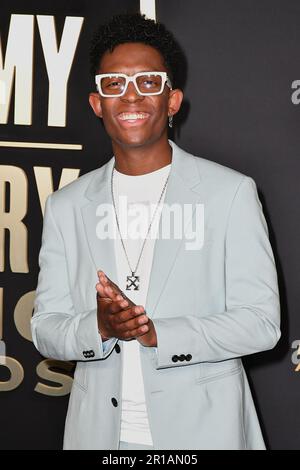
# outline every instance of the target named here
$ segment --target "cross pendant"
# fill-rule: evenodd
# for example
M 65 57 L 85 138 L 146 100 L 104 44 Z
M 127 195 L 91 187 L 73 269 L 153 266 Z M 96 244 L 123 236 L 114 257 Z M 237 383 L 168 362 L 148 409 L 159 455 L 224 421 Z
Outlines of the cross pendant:
M 131 276 L 127 276 L 127 279 L 126 290 L 132 290 L 131 288 L 133 287 L 133 291 L 134 290 L 139 290 L 139 276 L 136 276 L 133 271 Z

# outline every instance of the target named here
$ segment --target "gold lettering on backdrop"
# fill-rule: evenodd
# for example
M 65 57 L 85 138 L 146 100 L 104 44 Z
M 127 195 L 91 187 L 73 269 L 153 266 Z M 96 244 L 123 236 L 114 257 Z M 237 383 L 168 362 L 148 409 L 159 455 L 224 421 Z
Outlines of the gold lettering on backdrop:
M 10 21 L 6 52 L 2 51 L 1 38 L 0 40 L 0 124 L 7 124 L 14 80 L 15 80 L 15 98 L 14 123 L 21 125 L 32 125 L 33 60 L 34 40 L 34 15 L 13 14 Z M 54 17 L 47 15 L 37 15 L 37 20 L 49 81 L 48 110 L 48 126 L 55 126 L 66 127 L 67 85 L 79 38 L 84 18 L 80 17 L 66 17 L 63 31 L 59 47 L 58 48 Z
M 38 382 L 35 388 L 35 391 L 42 394 L 50 396 L 63 396 L 69 394 L 71 390 L 73 379 L 69 375 L 58 372 L 50 369 L 59 369 L 66 372 L 71 372 L 75 365 L 71 362 L 60 361 L 51 359 L 46 359 L 38 364 L 37 368 L 37 372 L 38 376 L 48 381 L 54 382 L 60 384 L 60 386 L 52 386 L 48 385 Z
M 22 382 L 24 378 L 24 371 L 22 365 L 15 359 L 8 356 L 6 356 L 5 359 L 5 363 L 1 362 L 0 366 L 8 368 L 10 372 L 10 376 L 9 380 L 5 381 L 0 381 L 0 392 L 3 391 L 9 391 L 13 390 L 19 386 Z
M 14 124 L 31 125 L 32 121 L 32 100 L 33 78 L 33 52 L 34 30 L 34 15 L 11 15 L 5 58 L 2 50 L 1 39 L 0 40 L 0 77 L 3 98 L 0 103 L 0 124 L 7 124 L 12 92 L 13 82 L 15 79 L 15 93 Z
M 7 124 L 12 100 L 12 92 L 14 87 L 14 123 L 20 125 L 32 125 L 32 119 L 34 30 L 34 15 L 11 15 L 6 50 L 3 50 L 0 36 L 0 124 Z M 60 44 L 58 46 L 54 17 L 38 15 L 37 20 L 49 81 L 48 110 L 48 126 L 66 126 L 67 95 L 67 86 L 83 22 L 83 17 L 66 17 Z M 9 261 L 12 272 L 28 272 L 28 236 L 27 229 L 23 221 L 28 209 L 28 186 L 26 174 L 20 167 L 2 165 L 0 171 L 0 271 L 4 271 L 7 261 L 5 257 L 5 232 L 9 231 Z M 67 395 L 70 391 L 73 379 L 69 375 L 74 367 L 73 363 L 46 359 L 37 366 L 37 372 L 40 377 L 60 385 L 52 386 L 38 382 L 35 389 L 39 393 L 55 396 Z M 32 342 L 30 324 L 35 292 L 31 291 L 23 295 L 17 303 L 14 314 L 15 325 L 20 335 Z M 1 367 L 6 367 L 10 374 L 10 379 L 0 382 L 0 391 L 10 391 L 18 387 L 24 379 L 24 371 L 22 365 L 15 359 L 4 354 L 3 359 L 0 363 Z M 46 197 L 54 191 L 51 168 L 34 167 L 34 170 L 41 207 L 43 214 Z M 0 146 L 18 147 L 81 150 L 83 145 L 1 141 Z M 78 178 L 80 169 L 62 169 L 59 188 Z M 0 287 L 0 340 L 3 334 L 3 289 Z M 6 192 L 9 188 L 9 201 Z
M 32 342 L 31 327 L 30 323 L 33 311 L 34 301 L 35 295 L 35 291 L 30 291 L 21 296 L 15 308 L 14 313 L 14 320 L 17 330 L 22 337 Z
M 60 361 L 52 359 L 45 359 L 38 364 L 36 370 L 39 377 L 51 382 L 53 382 L 60 385 L 52 386 L 38 382 L 34 390 L 39 393 L 51 396 L 63 396 L 69 394 L 73 383 L 73 378 L 69 374 L 73 372 L 74 367 L 74 363 L 69 361 Z M 31 291 L 24 294 L 17 303 L 14 313 L 14 319 L 15 325 L 20 335 L 27 340 L 32 341 L 31 329 L 30 324 L 34 306 L 35 291 Z M 0 392 L 13 390 L 21 384 L 24 378 L 24 372 L 21 364 L 16 360 L 7 356 L 2 356 L 0 351 L 0 367 L 6 367 L 10 372 L 11 378 L 6 381 L 0 381 Z M 2 317 L 2 307 L 1 298 L 3 289 L 0 289 L 0 322 Z M 3 326 L 0 324 L 0 328 Z
M 28 235 L 26 226 L 22 221 L 27 212 L 28 204 L 28 187 L 26 173 L 20 168 L 14 166 L 2 165 L 0 173 L 0 272 L 4 271 L 5 263 L 5 229 L 9 230 L 9 259 L 11 270 L 14 272 L 25 273 L 29 272 L 27 258 L 27 239 Z M 10 191 L 9 210 L 5 212 L 5 204 L 7 183 L 9 183 Z
M 80 144 L 64 144 L 58 143 L 36 142 L 30 142 L 4 141 L 0 141 L 0 147 L 4 147 L 27 148 L 41 148 L 55 150 L 82 150 L 83 146 Z
M 4 271 L 5 265 L 5 229 L 9 229 L 9 256 L 11 271 L 16 272 L 28 273 L 28 263 L 27 259 L 28 253 L 27 239 L 28 235 L 26 226 L 22 221 L 26 214 L 28 209 L 28 186 L 26 174 L 20 167 L 2 165 L 0 168 L 0 271 Z M 34 167 L 34 170 L 41 208 L 43 214 L 47 196 L 54 191 L 52 172 L 51 168 L 45 167 Z M 81 169 L 71 168 L 63 168 L 59 184 L 59 189 L 78 178 Z M 8 183 L 10 188 L 9 210 L 6 211 L 5 204 L 7 185 Z
M 34 167 L 34 171 L 42 212 L 44 216 L 45 203 L 48 196 L 54 192 L 52 170 L 50 167 Z M 81 169 L 65 168 L 62 171 L 60 180 L 59 185 L 59 189 L 66 185 L 77 179 L 79 175 Z
M 53 16 L 41 15 L 37 15 L 37 19 L 49 81 L 48 118 L 48 126 L 58 126 L 65 127 L 66 123 L 67 95 L 67 85 L 79 38 L 83 22 L 83 17 L 66 17 L 59 48 L 58 49 L 55 25 Z

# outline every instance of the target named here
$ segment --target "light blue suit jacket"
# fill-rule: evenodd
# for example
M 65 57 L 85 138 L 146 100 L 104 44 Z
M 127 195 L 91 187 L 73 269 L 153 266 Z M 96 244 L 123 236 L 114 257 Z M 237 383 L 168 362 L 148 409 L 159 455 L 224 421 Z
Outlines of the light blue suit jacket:
M 204 244 L 200 250 L 187 250 L 184 239 L 157 239 L 155 248 L 147 300 L 145 308 L 155 325 L 158 341 L 157 348 L 139 346 L 148 415 L 155 449 L 265 449 L 264 443 L 241 357 L 273 348 L 280 337 L 280 310 L 276 270 L 267 227 L 253 179 L 231 169 L 187 153 L 170 141 L 173 151 L 171 170 L 164 204 L 204 204 Z M 64 449 L 118 449 L 121 411 L 123 341 L 115 339 L 102 343 L 97 328 L 95 287 L 98 269 L 102 269 L 115 283 L 117 279 L 113 239 L 98 239 L 95 228 L 98 221 L 96 211 L 99 204 L 111 203 L 110 178 L 115 157 L 107 163 L 54 193 L 47 199 L 41 248 L 39 260 L 40 268 L 32 327 L 34 344 L 44 357 L 78 361 L 66 420 Z M 196 210 L 186 226 L 195 222 Z

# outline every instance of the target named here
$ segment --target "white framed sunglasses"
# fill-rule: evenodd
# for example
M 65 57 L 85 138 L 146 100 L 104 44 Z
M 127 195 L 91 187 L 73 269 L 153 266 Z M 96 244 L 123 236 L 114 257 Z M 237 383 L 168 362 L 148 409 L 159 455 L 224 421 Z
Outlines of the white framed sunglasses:
M 119 97 L 125 94 L 129 83 L 133 82 L 138 94 L 143 96 L 158 95 L 162 93 L 166 83 L 171 90 L 172 88 L 171 82 L 166 72 L 151 71 L 149 72 L 139 72 L 131 76 L 121 73 L 115 73 L 99 74 L 95 76 L 95 82 L 97 86 L 97 89 L 101 96 L 106 97 Z

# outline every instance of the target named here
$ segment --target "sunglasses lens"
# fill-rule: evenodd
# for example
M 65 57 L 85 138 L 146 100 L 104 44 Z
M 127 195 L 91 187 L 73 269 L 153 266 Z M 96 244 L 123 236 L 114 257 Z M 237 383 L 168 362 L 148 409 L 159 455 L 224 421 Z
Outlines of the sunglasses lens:
M 112 77 L 105 77 L 101 79 L 100 83 L 101 91 L 106 95 L 113 95 L 111 96 L 117 95 L 121 93 L 125 87 L 126 81 L 124 77 L 119 77 L 116 76 Z
M 140 92 L 148 94 L 157 93 L 161 91 L 162 85 L 162 77 L 159 75 L 145 75 L 137 77 L 137 86 Z
M 147 74 L 136 77 L 136 82 L 137 88 L 140 93 L 152 95 L 151 94 L 161 93 L 163 86 L 163 81 L 161 76 L 156 74 Z M 119 76 L 113 76 L 111 77 L 102 77 L 100 81 L 100 85 L 102 93 L 107 96 L 117 96 L 122 93 L 126 86 L 126 78 Z

